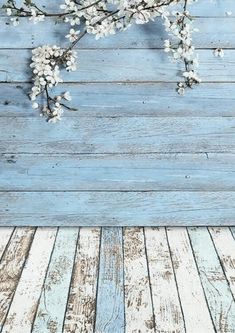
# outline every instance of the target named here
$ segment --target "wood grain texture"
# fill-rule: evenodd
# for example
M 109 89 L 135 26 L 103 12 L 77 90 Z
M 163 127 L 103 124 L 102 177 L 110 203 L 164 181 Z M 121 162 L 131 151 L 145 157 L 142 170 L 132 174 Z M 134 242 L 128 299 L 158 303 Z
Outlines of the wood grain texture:
M 16 295 L 12 302 L 3 328 L 1 333 L 30 333 L 41 292 L 52 250 L 57 230 L 56 228 L 47 228 L 49 229 L 38 228 L 36 232 L 29 254 L 26 264 L 22 273 L 20 281 L 17 286 L 16 291 Z
M 170 61 L 163 50 L 153 49 L 137 49 L 109 50 L 107 49 L 83 50 L 78 49 L 79 70 L 75 72 L 64 72 L 63 75 L 64 82 L 128 82 L 133 81 L 174 82 L 181 80 L 182 72 L 185 68 L 181 65 Z M 235 50 L 226 50 L 224 58 L 215 57 L 212 49 L 202 49 L 197 51 L 200 59 L 200 77 L 205 82 L 235 82 Z M 31 80 L 31 70 L 28 64 L 31 57 L 31 51 L 23 49 L 15 50 L 6 50 L 2 49 L 0 52 L 1 65 L 0 78 L 0 82 L 23 82 Z
M 57 235 L 46 277 L 43 287 L 33 327 L 32 333 L 53 333 L 62 332 L 63 325 L 66 308 L 70 282 L 73 268 L 75 252 L 78 234 L 78 228 L 60 228 Z
M 1 228 L 1 232 L 0 245 L 0 261 L 1 259 L 3 254 L 10 239 L 12 234 L 13 234 L 14 228 L 10 227 L 4 227 L 6 228 Z
M 148 269 L 146 257 L 145 241 L 144 237 L 143 228 L 136 227 L 138 228 L 124 228 L 123 240 L 124 244 L 124 265 L 125 287 L 125 307 L 126 329 L 127 332 L 140 332 L 151 333 L 155 332 L 155 325 L 152 300 L 148 273 Z
M 8 320 L 3 320 L 0 327 L 0 332 L 33 333 L 92 333 L 109 332 L 144 333 L 148 332 L 161 333 L 210 332 L 233 333 L 234 304 L 232 300 L 234 272 L 233 260 L 235 240 L 227 228 L 212 227 L 209 234 L 205 228 L 190 229 L 190 240 L 186 228 L 169 228 L 165 234 L 165 228 L 125 228 L 124 239 L 122 235 L 122 228 L 81 228 L 77 239 L 78 228 L 60 228 L 56 238 L 53 232 L 53 241 L 48 235 L 48 228 L 39 228 L 32 243 L 36 228 L 17 228 L 6 246 L 0 265 L 0 314 L 5 313 Z M 56 283 L 49 284 L 62 271 L 64 272 Z M 69 265 L 65 271 L 63 258 L 69 259 Z M 10 306 L 10 312 L 2 307 L 4 299 L 6 306 Z M 13 305 L 17 316 L 11 316 Z M 0 240 L 5 231 L 0 227 Z M 211 320 L 210 313 L 216 325 L 211 327 Z M 9 297 L 4 296 L 4 287 L 8 292 Z M 72 260 L 76 246 L 76 258 Z M 26 272 L 32 276 L 26 280 Z M 122 296 L 125 287 L 125 303 Z M 40 310 L 44 309 L 44 321 Z M 122 253 L 124 248 L 124 271 Z M 23 270 L 22 275 L 16 273 Z M 52 317 L 57 324 L 52 323 Z M 15 252 L 17 259 L 12 256 Z
M 59 94 L 62 91 L 70 91 L 72 98 L 71 105 L 78 108 L 78 112 L 73 112 L 65 111 L 63 115 L 65 121 L 67 121 L 67 117 L 119 117 L 145 116 L 164 117 L 216 117 L 220 116 L 227 117 L 235 116 L 234 106 L 235 102 L 235 83 L 202 83 L 193 89 L 188 90 L 184 96 L 179 96 L 177 92 L 175 83 L 115 83 L 78 83 L 62 84 L 54 91 Z M 32 109 L 31 102 L 26 96 L 30 90 L 30 85 L 25 83 L 18 84 L 10 83 L 1 83 L 0 111 L 0 117 L 23 117 L 21 116 L 38 118 L 39 114 L 37 110 Z
M 194 25 L 201 30 L 193 35 L 201 63 L 199 70 L 203 83 L 194 89 L 189 90 L 184 97 L 176 94 L 176 83 L 181 77 L 184 66 L 170 62 L 161 45 L 166 36 L 159 20 L 146 25 L 136 25 L 127 31 L 96 42 L 92 36 L 85 36 L 78 48 L 79 70 L 75 73 L 65 73 L 65 82 L 55 92 L 71 90 L 73 98 L 71 105 L 78 108 L 78 112 L 66 112 L 64 121 L 54 126 L 45 122 L 31 106 L 27 96 L 30 89 L 31 71 L 28 65 L 32 48 L 44 42 L 46 34 L 48 43 L 61 43 L 69 28 L 67 24 L 54 25 L 53 19 L 48 19 L 42 24 L 28 26 L 24 18 L 17 30 L 6 24 L 6 18 L 1 11 L 0 52 L 0 129 L 1 133 L 0 148 L 0 225 L 58 225 L 73 226 L 168 225 L 230 225 L 234 225 L 234 195 L 235 111 L 234 107 L 235 85 L 235 41 L 234 37 L 235 17 L 234 0 L 204 0 L 190 6 L 195 19 Z M 225 50 L 224 58 L 215 57 L 212 50 L 222 46 Z M 53 0 L 45 4 L 52 12 L 59 3 Z M 228 11 L 232 12 L 231 16 L 226 15 Z M 43 0 L 37 4 L 43 5 Z
M 176 226 L 181 225 L 234 225 L 235 221 L 234 213 L 235 205 L 235 196 L 234 192 L 189 192 L 180 192 L 176 191 L 166 192 L 104 192 L 100 191 L 94 192 L 62 192 L 1 192 L 0 201 L 0 221 L 2 226 L 13 225 L 24 226 L 29 224 L 36 226 L 40 224 L 42 226 L 52 225 L 61 226 L 130 226 L 157 226 L 172 225 Z
M 80 231 L 73 271 L 66 313 L 63 330 L 64 333 L 87 333 L 92 332 L 95 324 L 96 312 L 95 313 L 96 307 L 97 283 L 99 262 L 100 236 L 100 228 L 82 228 Z
M 203 332 L 215 332 L 208 309 L 206 301 L 194 258 L 186 228 L 176 228 L 178 229 L 168 228 L 167 231 L 168 238 L 172 255 L 173 267 L 175 272 L 178 289 L 184 316 L 186 332 L 194 333 Z
M 182 313 L 173 269 L 172 265 L 171 256 L 168 244 L 165 228 L 145 228 L 146 248 L 152 296 L 156 333 L 181 333 L 185 332 L 184 321 Z
M 227 280 L 232 293 L 234 298 L 235 298 L 235 244 L 233 236 L 229 228 L 211 227 L 209 230 L 212 237 L 215 248 L 220 261 L 220 265 L 222 266 L 223 272 Z
M 203 0 L 203 3 L 202 1 L 194 2 L 189 7 L 192 14 L 197 16 L 216 17 L 225 17 L 226 15 L 226 11 L 233 11 L 235 8 L 234 1 L 232 0 Z M 49 2 L 45 0 L 35 0 L 35 3 L 41 6 L 45 6 L 46 8 L 52 12 L 56 9 L 55 8 L 59 9 L 58 6 L 58 0 L 50 0 L 50 2 Z M 15 0 L 16 4 L 20 5 L 22 0 Z M 175 8 L 175 6 L 171 8 L 173 9 L 177 9 L 177 5 Z M 3 10 L 1 10 L 0 13 L 3 14 Z M 233 17 L 235 15 L 234 11 L 233 13 Z M 183 7 L 179 6 L 178 9 Z
M 235 325 L 235 302 L 225 276 L 224 275 L 211 239 L 207 229 L 205 228 L 190 228 L 189 233 L 191 240 L 201 279 L 211 314 L 216 330 L 222 333 L 233 333 Z
M 18 228 L 14 231 L 9 244 L 6 247 L 3 255 L 0 262 L 0 331 L 1 331 L 10 307 L 17 285 L 21 275 L 26 258 L 27 258 L 29 249 L 33 239 L 34 233 L 34 228 Z M 4 236 L 6 229 L 0 230 L 1 237 Z
M 76 154 L 81 153 L 85 154 L 104 153 L 179 153 L 220 152 L 235 153 L 235 117 L 214 117 L 207 121 L 202 117 L 183 118 L 171 117 L 167 118 L 145 117 L 98 118 L 90 117 L 77 119 L 75 118 L 69 118 L 55 126 L 47 123 L 38 118 L 1 118 L 0 126 L 1 136 L 1 140 L 0 153 L 19 153 L 67 153 Z M 42 133 L 47 133 L 47 135 L 42 135 Z
M 124 333 L 124 324 L 125 326 L 124 317 L 124 292 L 123 283 L 124 285 L 123 265 L 122 228 L 103 228 L 102 231 L 99 270 L 96 309 L 96 314 L 95 333 L 107 333 L 111 332 L 120 333 Z
M 235 163 L 235 154 L 217 154 L 213 153 L 189 154 L 178 154 L 145 154 L 141 155 L 133 154 L 125 154 L 117 155 L 111 154 L 105 155 L 100 154 L 94 155 L 40 155 L 34 154 L 28 155 L 14 154 L 6 154 L 0 157 L 0 168 L 1 172 L 0 185 L 0 191 L 58 191 L 62 190 L 71 191 L 168 191 L 235 191 L 234 167 Z
M 12 25 L 7 25 L 10 18 L 0 17 L 0 23 L 1 27 L 0 36 L 1 43 L 0 48 L 14 49 L 21 48 L 33 48 L 41 45 L 45 43 L 45 36 L 47 36 L 47 44 L 54 44 L 66 46 L 68 44 L 64 37 L 69 32 L 69 26 L 66 24 L 55 24 L 55 20 L 47 19 L 43 24 L 35 25 L 31 24 L 29 29 L 28 19 L 24 18 L 20 20 L 21 22 L 17 29 Z M 87 35 L 77 44 L 77 49 L 86 49 L 123 48 L 163 48 L 164 40 L 168 38 L 167 34 L 164 30 L 163 21 L 159 18 L 153 22 L 143 25 L 134 25 L 126 31 L 99 40 L 95 40 L 94 35 Z M 207 18 L 196 18 L 192 25 L 199 30 L 193 34 L 193 39 L 194 45 L 198 48 L 235 48 L 235 42 L 234 37 L 235 17 L 223 17 L 215 19 Z M 37 32 L 40 26 L 40 34 Z

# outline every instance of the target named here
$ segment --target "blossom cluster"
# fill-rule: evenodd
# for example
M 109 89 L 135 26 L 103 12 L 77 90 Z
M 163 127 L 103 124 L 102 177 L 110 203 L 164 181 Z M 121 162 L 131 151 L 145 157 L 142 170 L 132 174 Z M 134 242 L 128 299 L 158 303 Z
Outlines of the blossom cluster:
M 33 81 L 34 83 L 30 97 L 33 102 L 33 108 L 38 108 L 39 106 L 37 102 L 35 102 L 37 97 L 42 94 L 46 95 L 47 104 L 43 106 L 42 110 L 42 114 L 47 116 L 49 121 L 53 121 L 60 120 L 61 116 L 63 112 L 61 101 L 62 99 L 69 100 L 71 99 L 68 93 L 59 96 L 51 97 L 49 93 L 49 89 L 57 85 L 63 81 L 60 75 L 60 69 L 63 65 L 67 71 L 72 71 L 76 70 L 76 52 L 72 50 L 64 50 L 60 48 L 55 45 L 53 46 L 46 45 L 37 48 L 32 51 L 32 62 L 30 65 L 33 71 Z
M 33 80 L 34 84 L 32 89 L 31 96 L 34 108 L 40 107 L 42 114 L 47 116 L 50 121 L 54 121 L 60 119 L 63 107 L 69 108 L 62 103 L 63 100 L 68 100 L 68 93 L 57 96 L 51 97 L 50 93 L 51 89 L 59 83 L 63 81 L 60 75 L 60 71 L 63 67 L 68 71 L 76 70 L 76 53 L 72 50 L 78 42 L 86 33 L 93 34 L 96 39 L 114 34 L 118 31 L 123 31 L 135 24 L 144 24 L 158 17 L 163 19 L 164 27 L 170 38 L 164 41 L 165 52 L 169 54 L 174 61 L 179 61 L 183 63 L 184 67 L 182 74 L 184 81 L 179 83 L 177 89 L 179 94 L 184 94 L 185 88 L 190 87 L 200 82 L 196 69 L 198 65 L 198 61 L 192 41 L 192 34 L 195 30 L 192 26 L 192 18 L 189 13 L 187 5 L 198 0 L 79 0 L 64 0 L 64 3 L 58 6 L 58 11 L 53 13 L 47 12 L 45 8 L 41 8 L 31 0 L 22 0 L 22 5 L 17 7 L 15 0 L 7 0 L 3 7 L 6 11 L 14 25 L 18 25 L 22 17 L 27 17 L 35 24 L 42 21 L 47 17 L 55 17 L 61 23 L 65 22 L 70 25 L 69 31 L 65 37 L 71 43 L 66 50 L 56 46 L 44 45 L 33 50 L 32 61 L 31 67 L 33 72 Z M 46 100 L 46 105 L 39 106 L 36 100 L 39 95 L 45 96 Z M 182 5 L 181 10 L 175 11 L 172 9 L 174 5 Z

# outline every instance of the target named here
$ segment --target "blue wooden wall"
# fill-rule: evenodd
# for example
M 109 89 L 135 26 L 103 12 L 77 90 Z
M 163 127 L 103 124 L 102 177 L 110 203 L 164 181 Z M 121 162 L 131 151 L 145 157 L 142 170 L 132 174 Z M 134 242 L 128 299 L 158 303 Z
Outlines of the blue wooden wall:
M 76 73 L 64 74 L 65 82 L 58 90 L 70 90 L 73 97 L 73 105 L 79 108 L 79 112 L 65 112 L 63 120 L 56 124 L 47 124 L 32 107 L 26 95 L 30 89 L 31 72 L 28 65 L 32 48 L 45 43 L 64 44 L 64 36 L 69 29 L 67 25 L 56 25 L 49 19 L 41 25 L 30 25 L 26 19 L 16 28 L 7 25 L 8 17 L 0 16 L 0 203 L 0 225 L 196 225 L 231 225 L 235 223 L 235 50 L 235 0 L 200 0 L 191 7 L 199 31 L 194 37 L 200 60 L 199 70 L 203 83 L 182 97 L 174 89 L 180 77 L 181 66 L 170 62 L 161 47 L 166 36 L 160 22 L 133 27 L 127 32 L 97 41 L 91 36 L 86 36 L 78 46 L 79 69 Z M 226 49 L 224 58 L 214 57 L 213 50 L 218 47 Z M 51 9 L 57 1 L 50 1 Z M 232 10 L 231 17 L 225 14 Z

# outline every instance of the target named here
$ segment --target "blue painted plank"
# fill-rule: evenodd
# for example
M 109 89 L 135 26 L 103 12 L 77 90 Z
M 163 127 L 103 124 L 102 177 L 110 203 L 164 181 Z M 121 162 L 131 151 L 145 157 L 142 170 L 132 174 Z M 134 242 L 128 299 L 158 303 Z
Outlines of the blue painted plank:
M 79 69 L 75 72 L 63 72 L 63 78 L 65 82 L 105 82 L 109 81 L 122 82 L 149 81 L 160 82 L 164 81 L 171 82 L 175 82 L 183 79 L 181 74 L 184 69 L 183 65 L 169 61 L 168 57 L 163 50 L 155 49 L 133 49 L 111 50 L 105 49 L 103 50 L 78 50 Z M 205 82 L 235 82 L 235 50 L 226 50 L 224 58 L 215 57 L 212 50 L 198 50 L 200 61 L 200 77 Z M 30 50 L 3 50 L 0 50 L 0 81 L 5 82 L 11 82 L 13 81 L 22 82 L 31 80 L 31 70 L 29 66 L 29 61 L 31 54 Z
M 189 228 L 189 234 L 191 239 L 194 252 L 196 257 L 196 261 L 199 269 L 200 276 L 211 314 L 215 327 L 217 332 L 224 332 L 233 333 L 235 325 L 235 303 L 227 281 L 222 269 L 212 241 L 208 231 L 206 228 Z
M 96 310 L 96 317 L 95 332 L 110 333 L 108 332 L 124 333 L 124 292 L 123 269 L 122 228 L 103 228 L 102 233 L 100 255 L 100 265 L 98 283 L 97 303 Z
M 174 192 L 84 192 L 61 192 L 1 192 L 0 199 L 0 226 L 23 225 L 38 225 L 91 226 L 136 226 L 140 225 L 144 226 L 181 225 L 235 225 L 235 192 Z
M 1 138 L 0 153 L 44 153 L 48 154 L 55 153 L 87 154 L 102 153 L 177 153 L 221 152 L 235 153 L 235 117 L 214 117 L 209 120 L 205 121 L 205 118 L 195 117 L 178 118 L 172 117 L 167 118 L 145 117 L 99 118 L 90 117 L 74 118 L 68 118 L 58 124 L 49 124 L 40 118 L 11 118 L 1 118 L 0 126 Z
M 78 228 L 60 228 L 57 235 L 53 252 L 51 258 L 46 278 L 44 284 L 35 319 L 33 326 L 32 333 L 41 333 L 62 332 L 63 323 L 67 302 L 68 295 L 74 260 L 76 245 L 78 234 Z
M 70 105 L 78 108 L 78 112 L 72 112 L 66 111 L 63 115 L 63 117 L 106 116 L 149 116 L 164 117 L 171 116 L 188 117 L 195 116 L 200 117 L 235 116 L 235 83 L 201 83 L 198 87 L 188 90 L 184 97 L 179 96 L 175 89 L 176 87 L 175 83 L 97 83 L 71 84 L 59 85 L 55 92 L 70 91 L 72 98 Z M 0 117 L 11 116 L 22 116 L 39 117 L 39 111 L 32 109 L 31 101 L 26 97 L 32 87 L 28 84 L 5 84 L 1 84 Z
M 130 191 L 157 191 L 184 190 L 194 191 L 198 190 L 203 191 L 230 191 L 235 190 L 235 180 L 234 176 L 235 154 L 202 154 L 153 154 L 133 155 L 129 154 L 115 155 L 39 155 L 35 154 L 29 155 L 5 155 L 0 158 L 0 169 L 1 173 L 0 182 L 0 190 L 3 191 L 57 191 L 63 190 L 68 191 L 91 190 Z
M 221 16 L 226 16 L 226 11 L 234 11 L 235 7 L 234 0 L 202 0 L 204 1 L 193 2 L 189 7 L 190 11 L 193 15 L 206 16 L 212 17 Z M 55 8 L 59 10 L 59 5 L 65 1 L 52 0 L 48 1 L 44 0 L 35 0 L 34 2 L 42 7 L 43 6 L 45 6 L 48 10 L 49 11 L 54 12 Z M 22 4 L 22 0 L 15 0 L 16 4 L 20 5 Z M 173 9 L 178 7 L 172 7 Z M 233 15 L 235 15 L 235 12 L 233 12 Z M 179 7 L 182 8 L 181 4 Z M 2 13 L 1 10 L 0 13 Z
M 36 25 L 30 24 L 26 18 L 20 20 L 20 25 L 16 28 L 12 25 L 7 25 L 9 18 L 0 17 L 0 24 L 1 28 L 0 35 L 0 48 L 33 48 L 46 43 L 54 45 L 55 44 L 64 46 L 68 45 L 68 41 L 63 37 L 68 33 L 69 25 L 65 24 L 55 24 L 55 20 L 48 19 L 42 24 Z M 95 40 L 94 35 L 86 35 L 79 43 L 77 49 L 88 48 L 95 48 L 99 49 L 106 48 L 163 48 L 163 40 L 169 38 L 167 32 L 165 32 L 162 19 L 158 18 L 155 22 L 152 22 L 145 25 L 134 25 L 126 31 L 99 40 Z M 235 23 L 235 18 L 229 17 L 224 18 L 199 18 L 195 19 L 193 25 L 200 30 L 193 34 L 193 44 L 198 48 L 215 48 L 219 47 L 228 48 L 233 48 L 235 45 L 234 33 Z

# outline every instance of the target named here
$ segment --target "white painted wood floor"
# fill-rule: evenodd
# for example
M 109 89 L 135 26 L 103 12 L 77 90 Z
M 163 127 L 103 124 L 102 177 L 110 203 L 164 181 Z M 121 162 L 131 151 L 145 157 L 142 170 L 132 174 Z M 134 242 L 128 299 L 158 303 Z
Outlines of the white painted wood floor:
M 0 228 L 0 333 L 7 333 L 125 333 L 209 333 L 214 332 L 235 333 L 235 229 L 226 227 L 196 228 L 51 228 L 28 228 Z

